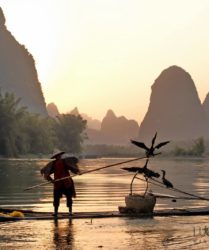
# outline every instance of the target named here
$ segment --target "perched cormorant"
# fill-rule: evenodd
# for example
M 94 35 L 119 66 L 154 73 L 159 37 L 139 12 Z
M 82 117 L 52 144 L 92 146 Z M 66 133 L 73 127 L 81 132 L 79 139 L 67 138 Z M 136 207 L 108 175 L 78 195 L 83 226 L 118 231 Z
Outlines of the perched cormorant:
M 165 170 L 161 170 L 163 174 L 162 179 L 164 185 L 168 188 L 173 188 L 173 184 L 165 178 L 165 174 L 166 174 Z
M 147 168 L 147 163 L 148 165 L 149 157 L 146 161 L 145 166 L 144 164 L 143 170 L 144 176 L 149 178 L 156 177 L 156 178 L 160 177 L 160 174 L 151 170 Z
M 137 141 L 133 140 L 131 140 L 131 143 L 141 148 L 145 149 L 146 153 L 147 158 L 148 157 L 156 155 L 154 153 L 155 149 L 158 149 L 170 142 L 171 141 L 168 141 L 162 142 L 158 144 L 155 147 L 154 145 L 157 135 L 157 131 L 152 140 L 152 144 L 150 148 L 149 148 L 142 142 Z
M 144 175 L 149 178 L 155 177 L 158 178 L 160 177 L 160 174 L 151 170 L 147 168 L 145 168 L 144 171 Z
M 142 174 L 143 173 L 145 177 L 152 178 L 152 177 L 156 177 L 156 178 L 160 177 L 160 174 L 151 170 L 147 168 L 147 165 L 149 160 L 147 158 L 147 160 L 143 168 L 137 167 L 121 168 L 129 172 L 135 172 L 135 173 L 137 172 Z

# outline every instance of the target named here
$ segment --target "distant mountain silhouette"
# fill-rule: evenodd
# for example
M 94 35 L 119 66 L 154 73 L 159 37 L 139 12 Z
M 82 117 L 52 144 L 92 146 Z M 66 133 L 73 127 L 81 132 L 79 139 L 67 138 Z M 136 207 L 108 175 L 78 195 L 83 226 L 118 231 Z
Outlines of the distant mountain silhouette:
M 87 127 L 92 129 L 99 130 L 101 129 L 101 121 L 97 120 L 99 119 L 94 119 L 86 114 L 82 113 L 81 115 L 83 118 L 83 119 L 87 120 Z
M 54 117 L 58 116 L 59 115 L 59 111 L 57 107 L 54 103 L 49 103 L 47 106 L 47 111 L 49 116 Z
M 28 107 L 28 111 L 46 116 L 47 115 L 46 106 L 40 83 L 38 77 L 36 69 L 34 60 L 32 56 L 25 47 L 17 42 L 13 36 L 7 29 L 5 25 L 5 18 L 2 10 L 0 7 L 0 88 L 3 93 L 7 92 L 15 94 L 16 98 L 21 98 L 21 105 Z
M 208 124 L 209 122 L 209 93 L 208 93 L 202 105 L 206 116 L 208 120 Z
M 108 110 L 106 115 L 103 119 L 101 125 L 101 129 L 100 131 L 88 130 L 87 133 L 89 137 L 89 141 L 90 143 L 109 144 L 116 144 L 120 145 L 124 144 L 128 144 L 131 138 L 136 138 L 138 134 L 139 128 L 138 124 L 137 122 L 133 120 L 129 120 L 123 116 L 117 117 L 112 110 Z
M 87 120 L 87 127 L 86 132 L 88 136 L 88 140 L 84 142 L 87 144 L 111 144 L 124 145 L 129 143 L 131 139 L 136 138 L 138 135 L 139 127 L 138 123 L 134 120 L 129 120 L 124 117 L 125 116 L 117 117 L 112 110 L 108 110 L 101 123 L 99 120 L 91 118 L 91 117 L 86 114 L 82 113 L 81 114 L 76 106 L 74 109 L 67 113 L 77 115 L 81 115 L 83 119 Z M 51 111 L 50 112 L 48 108 L 49 115 Z
M 183 69 L 177 66 L 171 66 L 162 72 L 158 78 L 157 78 L 152 86 L 149 108 L 140 126 L 139 137 L 142 140 L 149 141 L 157 130 L 158 134 L 158 139 L 181 140 L 194 139 L 200 137 L 200 136 L 209 137 L 209 126 L 203 109 L 199 99 L 195 85 L 190 75 Z
M 95 119 L 94 119 L 86 114 L 84 113 L 80 113 L 77 107 L 76 107 L 68 113 L 71 113 L 69 114 L 79 115 L 79 114 L 81 115 L 83 119 L 87 120 L 87 128 L 95 130 L 100 130 L 101 126 L 101 122 L 99 120 Z

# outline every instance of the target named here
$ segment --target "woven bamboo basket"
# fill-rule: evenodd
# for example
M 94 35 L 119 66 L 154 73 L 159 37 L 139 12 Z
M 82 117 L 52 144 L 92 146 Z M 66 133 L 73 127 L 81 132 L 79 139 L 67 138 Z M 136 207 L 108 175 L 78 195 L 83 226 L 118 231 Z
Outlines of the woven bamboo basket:
M 134 209 L 141 213 L 152 213 L 155 205 L 156 203 L 156 197 L 153 195 L 148 193 L 144 196 L 138 194 L 134 194 L 126 196 L 125 195 L 125 200 L 126 208 Z

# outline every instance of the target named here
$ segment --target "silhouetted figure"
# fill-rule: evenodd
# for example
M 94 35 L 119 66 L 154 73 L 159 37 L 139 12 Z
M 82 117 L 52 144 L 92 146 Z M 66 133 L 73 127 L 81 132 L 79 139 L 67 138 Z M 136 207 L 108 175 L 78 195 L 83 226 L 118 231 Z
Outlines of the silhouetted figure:
M 54 199 L 53 203 L 54 207 L 54 216 L 56 217 L 58 213 L 58 209 L 60 204 L 60 200 L 63 195 L 65 195 L 66 196 L 67 206 L 69 209 L 69 215 L 72 215 L 72 203 L 73 205 L 72 197 L 76 197 L 76 193 L 73 180 L 70 176 L 70 171 L 76 174 L 80 173 L 78 166 L 78 159 L 75 157 L 70 157 L 63 159 L 60 157 L 66 152 L 59 152 L 55 154 L 50 158 L 54 160 L 53 161 L 49 162 L 45 167 L 41 169 L 41 173 L 44 177 L 46 179 L 54 184 Z M 54 174 L 54 179 L 51 178 L 50 174 Z M 63 180 L 59 180 L 63 178 L 65 178 Z
M 161 170 L 163 174 L 162 179 L 164 185 L 168 188 L 173 188 L 173 184 L 165 178 L 165 174 L 166 174 L 165 170 Z
M 154 137 L 153 136 L 151 147 L 149 148 L 142 142 L 134 141 L 136 140 L 131 140 L 131 143 L 143 149 L 145 149 L 146 153 L 146 155 L 147 157 L 154 156 L 156 155 L 154 153 L 155 149 L 158 149 L 170 142 L 171 141 L 168 141 L 162 142 L 158 144 L 155 146 L 154 146 L 157 135 L 157 131 Z
M 142 174 L 143 173 L 145 177 L 150 178 L 154 177 L 159 178 L 160 176 L 160 174 L 151 170 L 147 168 L 147 165 L 149 160 L 148 158 L 143 168 L 138 167 L 122 168 L 123 169 L 129 172 L 135 172 L 135 173 L 137 172 Z

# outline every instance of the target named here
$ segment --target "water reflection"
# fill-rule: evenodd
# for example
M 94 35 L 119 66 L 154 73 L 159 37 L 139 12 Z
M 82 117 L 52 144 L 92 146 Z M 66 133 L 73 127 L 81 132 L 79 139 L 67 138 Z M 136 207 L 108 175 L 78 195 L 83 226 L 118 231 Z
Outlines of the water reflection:
M 60 221 L 56 219 L 54 220 L 53 239 L 54 245 L 56 248 L 57 249 L 74 249 L 74 233 L 73 224 L 71 219 L 64 221 Z
M 193 217 L 171 217 L 148 219 L 109 218 L 104 219 L 82 220 L 73 220 L 73 225 L 70 220 L 51 221 L 24 221 L 12 223 L 0 223 L 0 249 L 48 249 L 83 249 L 87 250 L 98 249 L 118 249 L 122 250 L 133 249 L 153 249 L 162 250 L 167 249 L 171 250 L 182 249 L 208 249 L 209 237 L 205 231 L 205 227 L 209 228 L 209 225 L 207 216 L 195 216 Z
M 209 237 L 204 235 L 199 235 L 199 228 L 204 229 L 205 227 L 205 222 L 207 225 L 207 218 L 201 217 L 171 217 L 169 218 L 160 218 L 149 220 L 151 219 L 147 219 L 129 220 L 131 219 L 124 220 L 125 224 L 126 232 L 130 237 L 126 239 L 131 249 L 167 249 L 171 250 L 182 249 L 208 249 Z M 194 234 L 194 230 L 196 227 L 196 234 Z
M 31 207 L 36 210 L 43 211 L 53 211 L 52 200 L 52 185 L 48 185 L 25 192 L 23 190 L 29 186 L 35 185 L 43 182 L 40 172 L 40 168 L 48 162 L 47 160 L 26 161 L 18 160 L 9 161 L 5 160 L 0 162 L 0 205 L 9 206 L 22 207 L 26 208 Z M 139 161 L 112 168 L 108 168 L 100 171 L 76 177 L 74 179 L 77 191 L 77 197 L 74 201 L 74 212 L 85 211 L 116 211 L 118 206 L 124 205 L 124 196 L 130 193 L 130 183 L 133 175 L 121 170 L 121 167 L 143 166 L 145 161 Z M 153 158 L 150 162 L 150 168 L 157 172 L 161 173 L 160 169 L 165 169 L 167 174 L 166 177 L 173 183 L 176 188 L 198 195 L 209 196 L 208 182 L 209 176 L 209 163 L 205 160 L 192 160 L 187 159 L 175 160 L 161 160 Z M 176 204 L 169 200 L 161 199 L 157 201 L 157 208 L 173 208 L 195 206 L 201 206 L 208 205 L 207 201 L 187 200 L 177 200 Z M 119 162 L 124 160 L 119 159 L 96 159 L 92 160 L 81 160 L 81 164 L 82 171 L 86 171 L 90 169 L 94 169 Z M 181 196 L 181 194 L 175 193 L 168 189 L 163 189 L 150 184 L 150 188 L 155 192 Z M 134 193 L 144 192 L 145 183 L 139 180 L 135 180 L 133 189 Z M 66 211 L 65 200 L 64 198 L 60 207 L 60 211 Z
M 150 220 L 151 219 L 133 219 L 131 220 L 124 220 L 124 221 L 126 225 L 126 232 L 129 236 L 129 242 L 130 248 L 136 246 L 140 249 L 155 249 L 152 247 L 156 246 L 156 249 L 162 241 L 162 238 L 164 238 L 165 234 L 161 232 L 160 231 L 159 225 L 159 221 L 154 219 Z M 172 229 L 170 230 L 169 228 L 169 233 L 173 230 Z M 156 228 L 158 228 L 157 232 L 156 232 Z M 154 230 L 155 232 L 153 235 Z
M 25 187 L 37 184 L 40 180 L 39 173 L 39 169 L 38 165 L 39 161 L 24 160 L 20 160 L 16 159 L 17 160 L 0 160 L 0 205 L 15 206 L 20 206 L 27 203 L 27 205 L 34 204 L 34 201 L 38 201 L 42 198 L 42 194 L 37 190 L 32 191 L 28 192 L 24 192 Z

